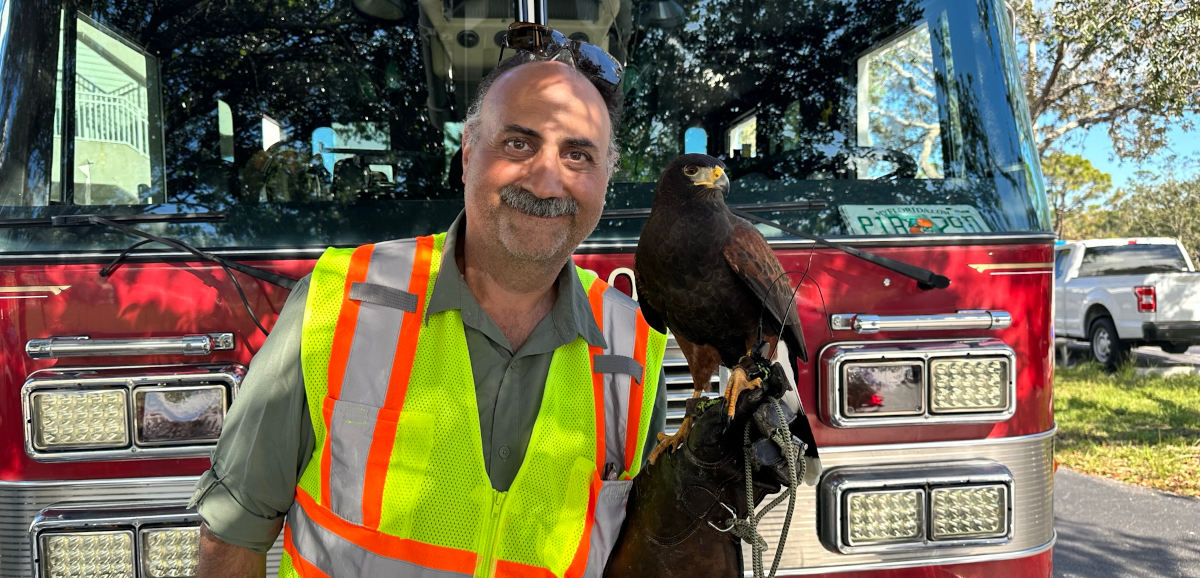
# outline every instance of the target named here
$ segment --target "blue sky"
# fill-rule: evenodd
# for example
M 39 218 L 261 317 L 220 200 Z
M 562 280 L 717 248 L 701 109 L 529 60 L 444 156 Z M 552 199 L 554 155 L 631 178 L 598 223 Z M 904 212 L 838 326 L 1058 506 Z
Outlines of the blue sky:
M 1174 169 L 1176 179 L 1187 180 L 1200 176 L 1200 115 L 1190 115 L 1192 120 L 1198 126 L 1189 133 L 1178 128 L 1172 129 L 1168 134 L 1168 144 L 1166 148 L 1143 162 L 1129 161 L 1122 161 L 1114 156 L 1106 127 L 1094 127 L 1084 137 L 1072 136 L 1070 141 L 1063 143 L 1064 152 L 1079 154 L 1090 161 L 1098 169 L 1111 175 L 1115 190 L 1128 186 L 1140 169 L 1162 174 L 1166 168 Z M 1174 160 L 1170 158 L 1172 154 L 1176 156 Z

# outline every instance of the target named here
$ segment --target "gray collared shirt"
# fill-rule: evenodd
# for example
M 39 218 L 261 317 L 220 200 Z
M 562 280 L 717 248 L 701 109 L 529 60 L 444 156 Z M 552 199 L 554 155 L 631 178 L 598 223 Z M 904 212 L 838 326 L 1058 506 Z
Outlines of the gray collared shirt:
M 275 540 L 280 520 L 291 506 L 298 477 L 315 447 L 313 429 L 307 408 L 300 355 L 301 330 L 308 287 L 307 276 L 293 289 L 269 337 L 252 361 L 212 457 L 212 467 L 199 479 L 192 501 L 210 530 L 225 542 L 265 552 Z M 427 309 L 428 315 L 452 309 L 461 311 L 475 384 L 485 466 L 495 489 L 507 491 L 522 463 L 537 415 L 554 350 L 580 336 L 597 347 L 604 345 L 604 336 L 596 324 L 573 264 L 564 267 L 557 278 L 557 301 L 519 350 L 513 352 L 507 339 L 473 296 L 455 262 L 455 251 L 466 219 L 461 213 L 447 234 L 439 273 Z M 661 375 L 644 456 L 648 454 L 665 424 L 665 386 Z

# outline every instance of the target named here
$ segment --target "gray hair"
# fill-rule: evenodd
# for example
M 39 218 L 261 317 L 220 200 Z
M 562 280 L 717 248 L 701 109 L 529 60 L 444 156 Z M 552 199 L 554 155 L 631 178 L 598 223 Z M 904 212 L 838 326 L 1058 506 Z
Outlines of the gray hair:
M 521 65 L 542 60 L 531 59 L 528 54 L 519 53 L 512 57 L 505 59 L 482 79 L 475 97 L 468 109 L 464 124 L 464 133 L 469 140 L 462 144 L 474 144 L 478 138 L 482 104 L 495 81 L 505 73 Z M 595 81 L 574 68 L 575 71 L 589 81 L 598 91 L 604 101 L 610 122 L 610 136 L 608 152 L 608 175 L 611 176 L 619 164 L 620 154 L 616 133 L 623 112 L 623 94 L 619 86 L 611 87 Z

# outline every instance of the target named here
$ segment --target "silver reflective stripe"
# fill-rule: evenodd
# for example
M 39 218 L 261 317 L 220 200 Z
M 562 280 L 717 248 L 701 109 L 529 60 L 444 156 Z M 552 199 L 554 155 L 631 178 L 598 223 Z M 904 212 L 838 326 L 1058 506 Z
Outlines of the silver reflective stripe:
M 401 289 L 361 282 L 356 282 L 351 285 L 349 299 L 366 302 L 402 310 L 409 313 L 415 312 L 418 304 L 418 297 L 414 294 Z
M 624 470 L 625 438 L 630 400 L 630 375 L 622 371 L 617 373 L 605 372 L 605 384 L 604 401 L 605 405 L 606 463 L 616 464 L 618 473 Z M 603 330 L 607 346 L 602 355 L 626 357 L 633 361 L 636 335 L 636 324 L 637 304 L 619 290 L 609 287 L 603 295 Z M 595 371 L 602 372 L 593 360 Z M 636 376 L 640 381 L 644 376 L 639 372 Z M 638 424 L 631 424 L 636 429 Z
M 344 519 L 362 524 L 363 495 L 368 457 L 376 423 L 375 414 L 385 401 L 403 319 L 406 314 L 405 310 L 362 300 L 360 307 L 333 421 L 330 425 L 331 463 L 330 497 L 330 508 Z M 416 245 L 414 238 L 375 244 L 365 279 L 366 284 L 408 291 Z M 363 418 L 362 411 L 372 414 L 368 420 Z M 339 409 L 347 419 L 339 419 Z
M 309 518 L 297 503 L 293 503 L 287 518 L 295 551 L 302 554 L 305 560 L 331 577 L 356 577 L 433 578 L 452 578 L 472 575 L 439 570 L 427 569 L 416 564 L 372 552 L 342 538 L 336 534 L 321 527 Z
M 347 520 L 359 524 L 363 523 L 362 508 L 366 465 L 376 424 L 379 408 L 340 400 L 335 402 L 332 418 L 329 424 L 332 450 L 330 458 L 330 479 L 337 482 L 331 482 L 330 495 L 333 506 L 338 515 Z
M 633 484 L 632 480 L 604 482 L 599 493 L 595 510 L 595 516 L 590 539 L 587 565 L 583 577 L 587 578 L 601 578 L 609 556 L 616 543 L 625 516 L 628 497 Z
M 615 355 L 596 355 L 593 359 L 593 371 L 597 373 L 621 373 L 630 376 L 640 384 L 642 380 L 643 370 L 642 366 L 637 361 L 630 357 Z

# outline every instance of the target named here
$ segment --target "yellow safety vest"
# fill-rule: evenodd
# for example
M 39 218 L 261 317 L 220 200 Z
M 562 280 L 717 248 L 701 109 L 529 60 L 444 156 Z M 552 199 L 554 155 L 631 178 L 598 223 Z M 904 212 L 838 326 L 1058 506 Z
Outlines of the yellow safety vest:
M 495 491 L 485 470 L 474 386 L 461 315 L 457 310 L 424 315 L 441 262 L 444 234 L 346 249 L 328 249 L 312 273 L 303 327 L 302 357 L 307 399 L 315 434 L 315 449 L 298 482 L 295 500 L 287 518 L 281 576 L 530 576 L 561 577 L 600 576 L 620 528 L 631 478 L 639 471 L 667 338 L 647 325 L 635 303 L 582 268 L 579 275 L 608 347 L 591 347 L 581 336 L 554 351 L 540 409 L 522 465 L 508 492 Z M 616 480 L 601 479 L 609 462 L 622 471 Z

